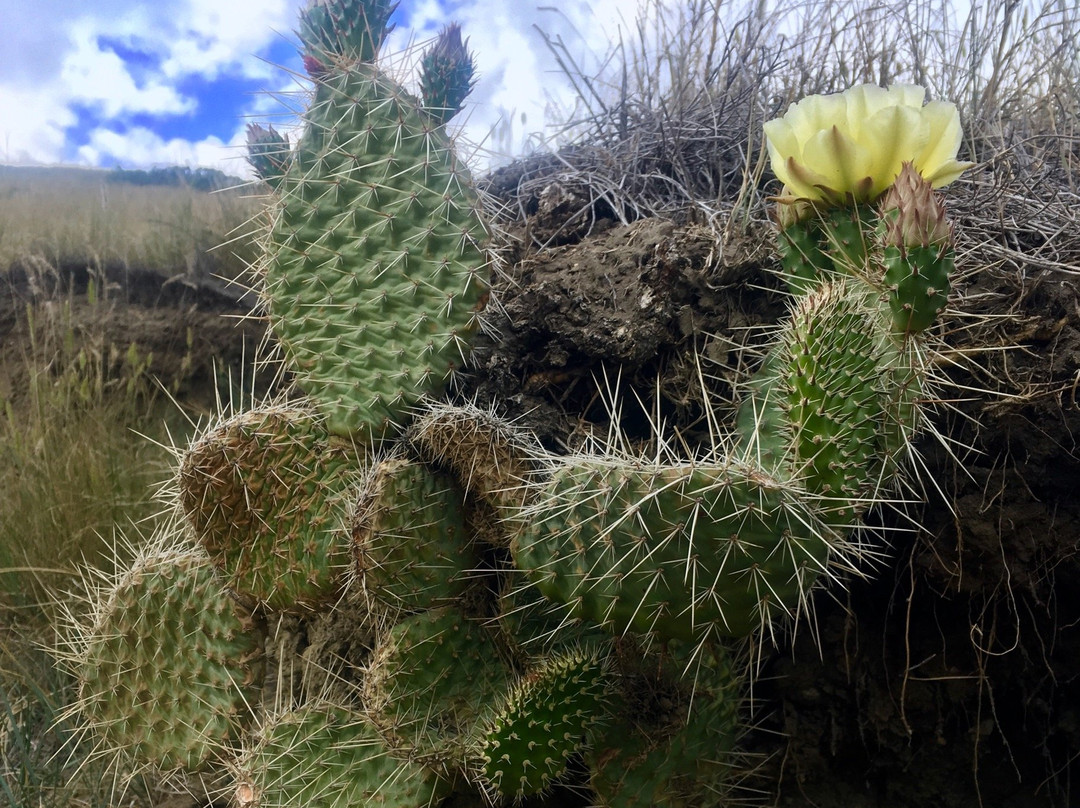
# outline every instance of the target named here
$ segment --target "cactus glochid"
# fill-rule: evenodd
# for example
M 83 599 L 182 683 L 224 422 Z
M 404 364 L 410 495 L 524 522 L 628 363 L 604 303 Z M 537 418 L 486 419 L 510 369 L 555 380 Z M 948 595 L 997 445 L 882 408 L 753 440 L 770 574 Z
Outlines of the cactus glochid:
M 781 267 L 791 293 L 790 309 L 755 375 L 743 381 L 733 431 L 679 457 L 671 448 L 646 457 L 606 449 L 554 454 L 494 410 L 438 399 L 467 359 L 491 283 L 480 200 L 445 128 L 474 84 L 474 66 L 457 26 L 449 26 L 421 58 L 420 101 L 380 69 L 378 55 L 396 5 L 388 0 L 314 0 L 302 14 L 299 33 L 313 91 L 295 142 L 271 128 L 249 128 L 250 163 L 270 196 L 259 291 L 285 367 L 296 384 L 280 400 L 222 420 L 197 436 L 179 460 L 175 497 L 182 515 L 171 527 L 186 543 L 159 541 L 94 596 L 65 654 L 79 684 L 76 711 L 102 751 L 164 769 L 228 771 L 237 808 L 376 804 L 397 806 L 555 804 L 567 793 L 609 808 L 719 806 L 737 777 L 746 677 L 738 643 L 808 609 L 813 588 L 853 571 L 873 548 L 859 531 L 861 516 L 895 486 L 927 395 L 927 345 L 947 298 L 953 258 L 950 227 L 934 190 L 959 175 L 959 124 L 951 104 L 923 104 L 920 88 L 855 88 L 836 98 L 808 98 L 765 127 L 775 173 L 784 185 L 778 209 Z M 341 648 L 318 657 L 329 669 L 297 684 L 291 672 L 306 648 Z M 293 627 L 291 644 L 265 639 L 258 627 Z M 338 619 L 345 629 L 336 645 L 315 633 Z M 261 659 L 269 648 L 276 657 L 266 683 Z

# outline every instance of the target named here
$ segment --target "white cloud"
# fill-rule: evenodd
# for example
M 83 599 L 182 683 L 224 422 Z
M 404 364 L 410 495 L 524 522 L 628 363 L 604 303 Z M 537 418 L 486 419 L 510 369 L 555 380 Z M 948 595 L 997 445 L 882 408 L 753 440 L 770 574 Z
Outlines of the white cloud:
M 6 52 L 15 55 L 19 64 L 0 63 L 0 157 L 12 161 L 54 162 L 74 154 L 85 163 L 114 158 L 129 166 L 176 161 L 246 172 L 244 161 L 231 154 L 247 120 L 268 121 L 287 129 L 290 120 L 272 95 L 255 94 L 237 115 L 235 135 L 225 144 L 219 138 L 165 139 L 148 128 L 122 131 L 133 115 L 160 117 L 190 114 L 200 99 L 184 95 L 180 84 L 193 76 L 207 82 L 224 75 L 256 78 L 274 92 L 296 89 L 298 80 L 260 58 L 284 38 L 291 41 L 303 0 L 107 0 L 75 4 L 67 0 L 35 0 L 34 4 L 0 0 L 5 7 Z M 561 40 L 585 73 L 593 73 L 617 36 L 618 27 L 634 17 L 638 0 L 564 0 L 556 6 L 532 0 L 417 0 L 386 48 L 391 53 L 431 38 L 452 18 L 460 22 L 478 62 L 479 83 L 457 126 L 464 130 L 464 141 L 485 149 L 520 152 L 530 133 L 544 131 L 556 106 L 564 110 L 573 102 L 569 84 L 536 27 Z M 80 134 L 85 146 L 73 153 L 64 133 L 78 122 L 77 107 L 91 111 L 93 132 Z M 136 69 L 110 48 L 103 38 L 148 55 L 147 63 Z M 481 153 L 474 162 L 487 163 L 490 157 Z
M 5 163 L 19 164 L 56 162 L 63 153 L 66 140 L 65 130 L 76 122 L 76 116 L 68 107 L 47 93 L 34 88 L 24 89 L 18 86 L 0 85 L 0 156 Z
M 181 35 L 171 45 L 162 66 L 162 74 L 170 79 L 195 74 L 211 79 L 224 70 L 234 70 L 248 76 L 269 77 L 274 70 L 271 66 L 253 56 L 274 40 L 289 35 L 295 25 L 298 4 L 297 0 L 187 0 L 176 7 L 177 27 Z
M 142 113 L 157 115 L 173 115 L 191 112 L 197 103 L 195 99 L 182 97 L 173 87 L 156 78 L 139 86 L 124 61 L 112 50 L 102 49 L 98 43 L 99 32 L 84 20 L 71 32 L 75 48 L 65 57 L 58 80 L 68 101 L 96 107 L 104 117 L 114 118 L 125 114 Z
M 78 149 L 79 159 L 90 165 L 100 165 L 114 160 L 125 168 L 160 165 L 176 165 L 215 168 L 235 176 L 248 176 L 244 144 L 245 134 L 242 128 L 237 130 L 229 142 L 213 136 L 197 141 L 178 139 L 166 139 L 144 127 L 134 127 L 121 134 L 107 129 L 97 129 L 90 133 L 89 142 Z

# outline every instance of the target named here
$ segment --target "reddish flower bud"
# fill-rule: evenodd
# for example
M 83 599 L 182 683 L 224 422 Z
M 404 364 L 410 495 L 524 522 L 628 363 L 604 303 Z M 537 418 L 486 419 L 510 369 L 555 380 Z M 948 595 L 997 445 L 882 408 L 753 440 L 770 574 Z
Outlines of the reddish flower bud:
M 947 219 L 942 200 L 934 191 L 930 182 L 923 178 L 910 162 L 905 162 L 896 180 L 883 197 L 880 206 L 880 213 L 886 224 L 885 245 L 905 248 L 936 245 L 947 246 L 952 243 L 952 228 Z

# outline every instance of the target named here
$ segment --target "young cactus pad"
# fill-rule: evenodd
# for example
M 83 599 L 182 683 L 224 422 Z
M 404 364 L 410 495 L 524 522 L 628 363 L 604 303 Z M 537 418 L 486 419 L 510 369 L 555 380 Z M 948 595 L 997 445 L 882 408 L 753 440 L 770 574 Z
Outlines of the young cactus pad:
M 810 586 L 829 564 L 842 558 L 848 545 L 807 507 L 797 488 L 737 462 L 661 465 L 609 457 L 576 456 L 554 463 L 547 485 L 536 493 L 537 503 L 521 518 L 521 527 L 512 544 L 513 559 L 547 598 L 570 606 L 571 615 L 603 625 L 612 632 L 654 632 L 661 638 L 689 639 L 710 636 L 745 636 L 778 615 L 795 612 L 804 605 Z
M 200 541 L 234 589 L 278 610 L 317 603 L 331 597 L 348 566 L 348 514 L 353 485 L 364 469 L 363 453 L 347 440 L 331 437 L 318 417 L 303 407 L 272 406 L 244 412 L 215 426 L 195 441 L 182 458 L 179 474 L 181 504 Z
M 359 64 L 321 76 L 305 119 L 306 125 L 280 186 L 268 239 L 264 290 L 271 325 L 302 388 L 317 402 L 331 432 L 375 441 L 392 432 L 422 395 L 439 392 L 465 361 L 488 291 L 488 259 L 481 245 L 486 237 L 476 195 L 444 129 L 394 82 L 369 64 Z
M 569 759 L 585 747 L 587 729 L 606 716 L 607 699 L 611 686 L 611 676 L 606 667 L 603 652 L 597 649 L 576 648 L 543 660 L 511 687 L 503 702 L 488 720 L 480 732 L 477 752 L 482 780 L 490 793 L 518 799 L 542 792 L 566 772 Z
M 154 547 L 135 560 L 134 564 L 95 596 L 88 624 L 78 627 L 72 664 L 79 685 L 76 707 L 99 740 L 101 750 L 117 752 L 139 765 L 149 764 L 164 770 L 196 771 L 224 756 L 249 716 L 249 710 L 257 701 L 261 678 L 261 640 L 247 616 L 241 612 L 204 554 L 181 548 Z

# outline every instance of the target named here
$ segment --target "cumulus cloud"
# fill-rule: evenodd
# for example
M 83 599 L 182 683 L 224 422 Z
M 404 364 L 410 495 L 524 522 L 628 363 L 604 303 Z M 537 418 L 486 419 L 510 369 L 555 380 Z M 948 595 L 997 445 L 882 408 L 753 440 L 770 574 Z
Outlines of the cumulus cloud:
M 40 163 L 72 161 L 94 164 L 105 156 L 131 164 L 177 159 L 223 162 L 215 143 L 222 144 L 221 137 L 192 137 L 189 149 L 180 148 L 180 139 L 157 137 L 163 146 L 149 147 L 147 137 L 153 120 L 168 121 L 193 116 L 205 100 L 184 89 L 193 77 L 212 79 L 225 75 L 291 84 L 264 59 L 273 45 L 290 33 L 300 0 L 162 0 L 154 4 L 138 0 L 96 0 L 91 4 L 74 4 L 66 0 L 37 0 L 33 3 L 10 3 L 5 10 L 5 59 L 0 61 L 0 144 L 5 161 Z M 242 131 L 240 118 L 263 103 L 253 95 L 249 109 L 236 109 L 236 131 Z
M 166 139 L 146 127 L 133 127 L 122 134 L 106 129 L 96 129 L 90 133 L 88 142 L 78 149 L 79 158 L 86 164 L 97 165 L 114 162 L 127 167 L 165 165 L 198 166 L 218 169 L 232 175 L 244 175 L 246 170 L 243 130 L 238 130 L 229 143 L 213 136 L 196 141 L 178 138 Z
M 7 3 L 5 57 L 0 65 L 0 157 L 9 162 L 78 162 L 94 165 L 120 163 L 129 167 L 171 162 L 247 171 L 237 154 L 246 120 L 270 121 L 287 129 L 295 120 L 273 95 L 299 87 L 297 77 L 274 67 L 274 56 L 296 59 L 283 43 L 292 41 L 302 0 L 106 0 L 78 4 L 65 0 L 36 0 L 32 3 Z M 546 137 L 545 126 L 555 119 L 567 117 L 574 95 L 540 32 L 560 42 L 585 73 L 594 72 L 637 8 L 637 0 L 566 0 L 556 5 L 527 0 L 405 0 L 398 13 L 400 24 L 386 51 L 400 54 L 433 37 L 452 18 L 461 24 L 477 57 L 480 79 L 472 100 L 455 125 L 465 133 L 462 141 L 480 146 L 474 162 L 489 164 Z M 251 93 L 224 110 L 209 104 L 217 82 L 228 81 L 269 88 L 270 94 Z M 178 122 L 202 122 L 205 109 L 220 117 L 212 130 L 184 129 Z M 418 51 L 411 49 L 413 70 Z

